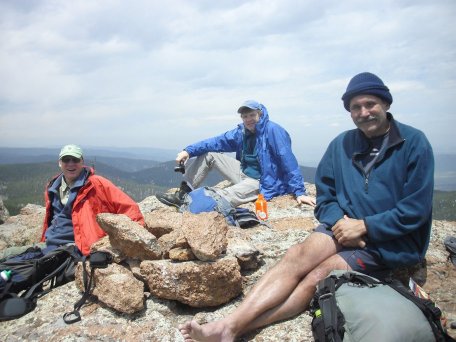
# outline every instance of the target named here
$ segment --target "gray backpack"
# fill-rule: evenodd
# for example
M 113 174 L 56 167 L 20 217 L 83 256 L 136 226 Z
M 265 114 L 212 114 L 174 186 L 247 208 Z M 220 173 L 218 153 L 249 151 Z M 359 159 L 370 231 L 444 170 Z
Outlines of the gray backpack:
M 383 282 L 363 274 L 352 271 L 332 271 L 328 277 L 320 281 L 310 307 L 313 316 L 312 329 L 315 341 L 342 341 L 347 342 L 364 341 L 401 342 L 424 341 L 454 341 L 442 328 L 440 320 L 441 312 L 432 301 L 419 298 L 401 284 Z

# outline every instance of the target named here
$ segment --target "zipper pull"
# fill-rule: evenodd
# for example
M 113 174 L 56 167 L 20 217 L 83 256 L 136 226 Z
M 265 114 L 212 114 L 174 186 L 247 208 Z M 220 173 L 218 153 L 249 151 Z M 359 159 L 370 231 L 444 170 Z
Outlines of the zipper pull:
M 365 184 L 365 192 L 368 193 L 368 178 L 366 175 L 365 180 L 364 184 L 365 182 L 364 186 Z

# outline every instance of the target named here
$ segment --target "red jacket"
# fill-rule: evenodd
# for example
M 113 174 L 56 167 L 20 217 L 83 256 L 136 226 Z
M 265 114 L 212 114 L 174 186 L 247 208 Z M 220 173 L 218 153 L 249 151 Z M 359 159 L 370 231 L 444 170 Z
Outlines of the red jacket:
M 85 184 L 81 187 L 73 204 L 72 213 L 72 220 L 74 232 L 75 244 L 84 255 L 89 255 L 91 245 L 102 237 L 106 236 L 106 232 L 102 230 L 96 221 L 96 215 L 100 213 L 105 213 L 124 214 L 144 226 L 144 218 L 138 206 L 134 201 L 111 182 L 105 178 L 94 174 L 93 169 L 89 169 L 89 175 Z M 53 182 L 59 177 L 57 176 L 48 185 L 45 192 L 45 201 L 46 211 L 41 242 L 45 242 L 45 233 L 52 219 L 52 208 L 48 193 L 48 189 Z

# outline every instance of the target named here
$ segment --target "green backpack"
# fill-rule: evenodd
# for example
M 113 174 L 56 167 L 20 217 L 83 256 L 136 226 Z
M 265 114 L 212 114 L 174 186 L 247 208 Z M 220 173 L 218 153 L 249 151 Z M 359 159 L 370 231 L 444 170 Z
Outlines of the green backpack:
M 347 342 L 364 341 L 401 342 L 424 341 L 454 341 L 444 330 L 440 322 L 441 312 L 432 301 L 416 297 L 409 289 L 400 284 L 380 281 L 372 277 L 353 271 L 332 271 L 328 277 L 320 281 L 310 306 L 310 310 L 313 316 L 312 325 L 312 330 L 315 341 L 321 342 L 330 341 L 342 341 Z

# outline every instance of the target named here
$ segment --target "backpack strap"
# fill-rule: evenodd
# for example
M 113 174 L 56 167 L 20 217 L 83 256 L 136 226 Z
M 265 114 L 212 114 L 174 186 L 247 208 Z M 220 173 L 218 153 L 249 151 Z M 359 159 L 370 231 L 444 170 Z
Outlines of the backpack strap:
M 83 260 L 83 278 L 84 292 L 82 296 L 74 305 L 73 311 L 64 314 L 63 319 L 66 324 L 72 324 L 81 320 L 81 317 L 79 312 L 81 307 L 83 306 L 91 294 L 92 282 L 93 277 L 95 268 L 91 268 L 90 277 L 87 276 L 88 273 L 86 267 L 86 257 Z
M 383 282 L 369 276 L 359 273 L 350 272 L 346 272 L 337 278 L 335 289 L 337 290 L 342 284 L 349 283 L 360 285 L 359 286 L 375 287 L 374 286 L 382 284 Z
M 67 258 L 58 268 L 54 270 L 40 281 L 36 283 L 20 297 L 26 299 L 31 299 L 40 297 L 44 295 L 50 291 L 55 287 L 55 277 L 59 274 L 73 261 L 72 258 Z M 41 288 L 43 284 L 49 280 L 51 281 L 49 289 L 43 291 Z M 38 288 L 39 292 L 35 292 Z
M 84 292 L 82 296 L 74 305 L 73 311 L 64 314 L 63 319 L 66 324 L 72 324 L 81 320 L 80 310 L 90 296 L 93 289 L 92 285 L 94 274 L 96 268 L 106 268 L 112 261 L 112 256 L 110 253 L 101 251 L 90 253 L 89 258 L 91 269 L 89 277 L 86 266 L 87 257 L 84 257 L 82 261 L 83 271 L 83 278 Z
M 12 285 L 12 281 L 10 277 L 6 282 L 3 289 L 1 294 L 0 295 L 0 300 L 4 299 L 2 298 L 4 297 L 8 294 L 9 290 L 10 289 Z
M 335 297 L 336 283 L 336 276 L 330 276 L 320 281 L 318 285 L 318 303 L 322 313 L 324 328 L 324 338 L 320 339 L 321 341 L 340 342 L 342 341 L 341 337 L 344 331 L 343 327 L 344 323 L 343 317 L 338 313 L 338 309 Z

